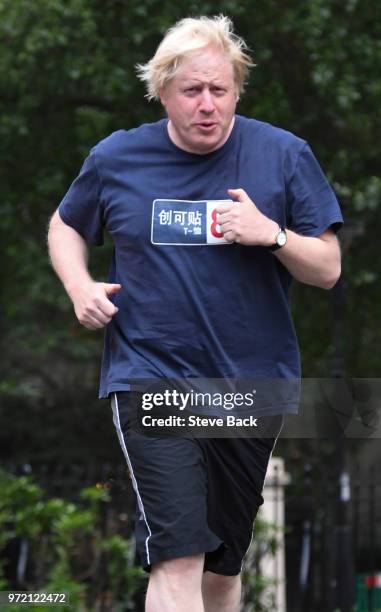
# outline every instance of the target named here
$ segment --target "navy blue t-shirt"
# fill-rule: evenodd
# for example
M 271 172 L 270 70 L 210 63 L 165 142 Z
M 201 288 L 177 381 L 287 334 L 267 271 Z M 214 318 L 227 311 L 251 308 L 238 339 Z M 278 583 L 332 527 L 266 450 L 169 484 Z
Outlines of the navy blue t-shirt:
M 318 236 L 331 226 L 337 229 L 343 221 L 336 198 L 306 142 L 288 132 L 263 122 L 236 116 L 234 127 L 228 140 L 220 149 L 205 155 L 188 153 L 174 145 L 168 136 L 166 119 L 134 129 L 117 131 L 94 147 L 59 207 L 61 219 L 76 230 L 89 244 L 102 245 L 104 229 L 110 233 L 115 247 L 109 281 L 122 284 L 122 288 L 112 299 L 119 309 L 106 330 L 99 397 L 106 397 L 113 391 L 128 390 L 134 379 L 179 378 L 223 379 L 274 378 L 300 378 L 299 350 L 289 308 L 288 293 L 291 277 L 288 271 L 266 247 L 225 244 L 215 218 L 216 201 L 228 201 L 227 188 L 243 188 L 266 216 L 302 235 Z

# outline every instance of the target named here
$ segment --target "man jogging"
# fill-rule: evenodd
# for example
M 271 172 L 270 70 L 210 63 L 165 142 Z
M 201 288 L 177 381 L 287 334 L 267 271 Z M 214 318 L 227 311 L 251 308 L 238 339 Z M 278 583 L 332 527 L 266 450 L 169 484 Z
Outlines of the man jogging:
M 287 380 L 300 378 L 299 353 L 288 301 L 290 279 L 329 289 L 340 276 L 340 251 L 335 232 L 343 222 L 337 201 L 307 143 L 288 132 L 259 121 L 236 115 L 236 106 L 252 64 L 243 40 L 233 34 L 231 20 L 223 16 L 182 20 L 168 31 L 152 59 L 138 71 L 147 86 L 149 98 L 160 99 L 167 117 L 155 123 L 113 133 L 94 147 L 52 219 L 49 232 L 50 255 L 55 269 L 73 303 L 78 321 L 90 330 L 107 326 L 99 396 L 112 399 L 114 421 L 137 497 L 136 540 L 143 567 L 150 573 L 146 604 L 146 612 L 238 612 L 240 599 L 240 571 L 251 540 L 253 522 L 261 503 L 264 478 L 277 433 L 269 437 L 196 438 L 191 436 L 151 436 L 137 431 L 132 422 L 141 408 L 142 394 L 132 391 L 134 380 L 229 379 Z M 108 284 L 91 279 L 87 266 L 87 244 L 102 245 L 103 229 L 110 233 L 115 247 Z M 295 411 L 295 406 L 275 403 L 265 409 L 279 425 L 283 410 Z

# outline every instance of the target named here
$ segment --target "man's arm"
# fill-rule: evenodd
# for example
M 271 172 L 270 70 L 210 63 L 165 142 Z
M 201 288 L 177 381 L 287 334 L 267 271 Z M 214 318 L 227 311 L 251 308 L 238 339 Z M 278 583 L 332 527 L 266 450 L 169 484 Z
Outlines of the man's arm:
M 76 315 L 80 323 L 90 330 L 98 329 L 104 327 L 111 319 L 118 309 L 108 298 L 122 287 L 118 284 L 113 284 L 97 282 L 92 279 L 88 271 L 88 252 L 86 242 L 78 232 L 63 222 L 57 209 L 50 222 L 48 237 L 49 252 L 53 267 L 64 286 L 73 304 Z
M 335 233 L 331 230 L 326 231 L 318 237 L 311 237 L 301 236 L 290 230 L 286 230 L 287 236 L 287 242 L 285 246 L 277 250 L 274 254 L 298 281 L 320 287 L 326 289 L 330 289 L 335 285 L 339 278 L 341 273 L 341 258 L 340 247 Z
M 301 282 L 327 289 L 332 288 L 340 277 L 341 269 L 341 257 L 339 243 L 333 231 L 329 229 L 317 237 L 300 236 L 291 230 L 287 229 L 287 244 L 273 253 L 289 271 L 292 276 Z M 276 235 L 279 230 L 278 224 L 264 215 L 255 205 L 243 189 L 229 189 L 228 194 L 239 203 L 217 207 L 218 221 L 225 238 L 230 241 L 234 241 L 246 245 L 270 246 L 274 244 Z

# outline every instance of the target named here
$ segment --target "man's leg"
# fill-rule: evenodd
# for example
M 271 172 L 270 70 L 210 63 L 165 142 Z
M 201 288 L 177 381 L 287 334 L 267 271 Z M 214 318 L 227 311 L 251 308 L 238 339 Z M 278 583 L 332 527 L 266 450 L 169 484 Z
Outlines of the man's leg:
M 241 579 L 240 575 L 230 576 L 221 575 L 207 571 L 204 574 L 202 582 L 202 595 L 205 608 L 205 612 L 239 612 L 241 593 Z
M 146 612 L 204 612 L 204 607 L 202 597 L 201 589 L 204 561 L 204 555 L 193 555 L 191 556 L 155 563 L 151 570 L 146 600 Z

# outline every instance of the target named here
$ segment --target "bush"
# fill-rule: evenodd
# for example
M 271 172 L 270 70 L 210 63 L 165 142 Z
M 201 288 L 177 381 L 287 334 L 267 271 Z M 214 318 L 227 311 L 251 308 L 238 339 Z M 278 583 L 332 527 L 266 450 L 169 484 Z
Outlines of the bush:
M 267 612 L 270 610 L 276 610 L 276 588 L 278 584 L 277 580 L 264 576 L 262 572 L 262 566 L 264 559 L 275 555 L 279 547 L 279 539 L 281 535 L 281 529 L 277 524 L 266 521 L 259 515 L 256 519 L 253 534 L 253 540 L 245 558 L 245 563 L 242 575 L 243 592 L 242 603 L 242 610 L 245 612 Z
M 73 609 L 77 612 L 88 610 L 118 610 L 135 609 L 134 596 L 143 583 L 144 571 L 134 567 L 134 550 L 130 539 L 123 535 L 123 527 L 116 516 L 105 525 L 105 515 L 111 516 L 110 495 L 108 489 L 98 485 L 81 490 L 81 503 L 77 504 L 58 498 L 48 498 L 45 492 L 27 476 L 15 477 L 0 469 L 0 488 L 1 492 L 0 507 L 0 589 L 36 591 L 48 593 L 67 593 L 69 605 L 60 607 L 61 611 Z M 16 584 L 10 575 L 8 554 L 13 544 L 26 558 L 25 578 L 22 584 Z M 56 605 L 33 606 L 44 611 L 57 609 Z M 9 610 L 23 610 L 25 606 L 12 605 Z

